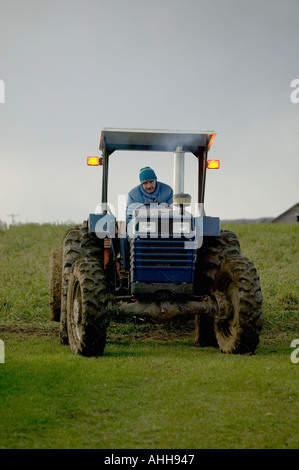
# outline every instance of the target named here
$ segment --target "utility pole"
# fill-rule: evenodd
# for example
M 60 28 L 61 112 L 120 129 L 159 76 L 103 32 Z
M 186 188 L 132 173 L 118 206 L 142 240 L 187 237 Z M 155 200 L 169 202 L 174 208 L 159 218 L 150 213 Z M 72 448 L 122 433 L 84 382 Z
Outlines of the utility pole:
M 15 223 L 15 217 L 19 216 L 19 214 L 7 214 L 7 216 L 12 217 L 12 225 L 16 224 Z

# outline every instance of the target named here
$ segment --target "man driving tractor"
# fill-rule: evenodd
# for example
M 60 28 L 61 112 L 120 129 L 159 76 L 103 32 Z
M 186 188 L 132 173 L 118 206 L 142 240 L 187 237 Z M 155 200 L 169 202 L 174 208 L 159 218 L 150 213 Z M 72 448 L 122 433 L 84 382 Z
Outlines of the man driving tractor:
M 126 223 L 128 224 L 131 220 L 134 209 L 140 204 L 156 202 L 159 203 L 165 203 L 169 205 L 173 204 L 173 191 L 170 186 L 162 182 L 158 181 L 155 171 L 149 167 L 145 167 L 140 170 L 139 176 L 140 184 L 132 189 L 128 194 L 126 210 Z M 129 270 L 130 264 L 130 251 L 128 237 L 120 239 L 120 248 L 125 270 Z

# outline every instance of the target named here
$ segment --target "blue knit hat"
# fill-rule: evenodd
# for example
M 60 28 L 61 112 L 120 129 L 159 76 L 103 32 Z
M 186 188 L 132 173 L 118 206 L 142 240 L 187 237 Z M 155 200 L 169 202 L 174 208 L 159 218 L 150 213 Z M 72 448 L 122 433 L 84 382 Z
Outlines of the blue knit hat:
M 153 169 L 149 167 L 145 167 L 140 170 L 139 179 L 140 177 L 140 183 L 151 180 L 157 180 L 157 177 Z

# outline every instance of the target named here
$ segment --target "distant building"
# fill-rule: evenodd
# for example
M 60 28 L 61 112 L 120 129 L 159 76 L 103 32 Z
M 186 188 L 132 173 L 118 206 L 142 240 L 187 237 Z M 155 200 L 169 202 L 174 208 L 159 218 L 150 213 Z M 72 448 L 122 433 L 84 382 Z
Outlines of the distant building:
M 296 203 L 296 204 L 283 213 L 271 221 L 274 223 L 299 223 L 299 203 Z

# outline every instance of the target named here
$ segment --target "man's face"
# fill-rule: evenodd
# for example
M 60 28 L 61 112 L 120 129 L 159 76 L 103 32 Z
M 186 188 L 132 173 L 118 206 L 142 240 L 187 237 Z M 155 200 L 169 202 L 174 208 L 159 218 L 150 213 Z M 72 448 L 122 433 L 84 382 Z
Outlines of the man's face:
M 147 181 L 146 181 L 142 184 L 143 188 L 146 192 L 150 194 L 153 193 L 156 187 L 156 180 L 149 180 Z

